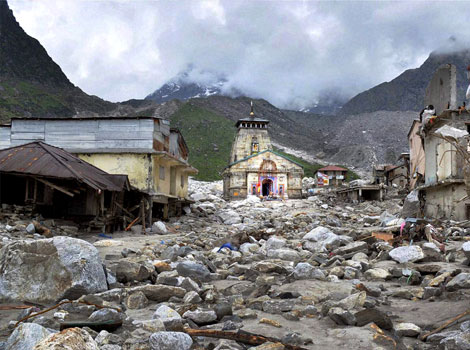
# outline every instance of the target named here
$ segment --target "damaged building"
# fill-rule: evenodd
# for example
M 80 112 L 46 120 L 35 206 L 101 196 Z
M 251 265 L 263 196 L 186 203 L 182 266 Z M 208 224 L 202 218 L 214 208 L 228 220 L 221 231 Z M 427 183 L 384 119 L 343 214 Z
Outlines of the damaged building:
M 115 118 L 31 119 L 13 118 L 10 125 L 0 127 L 0 149 L 21 145 L 36 140 L 61 148 L 85 161 L 110 174 L 126 174 L 131 185 L 143 194 L 145 215 L 149 224 L 153 217 L 165 219 L 172 215 L 180 214 L 183 206 L 188 204 L 188 176 L 197 174 L 197 170 L 188 164 L 189 149 L 182 135 L 177 129 L 171 128 L 168 120 L 155 117 L 140 117 L 134 118 L 121 117 Z
M 75 219 L 80 222 L 86 222 L 106 231 L 111 231 L 123 225 L 121 217 L 124 200 L 132 196 L 127 175 L 112 175 L 59 148 L 48 145 L 42 142 L 33 142 L 27 144 L 5 149 L 0 151 L 0 203 L 14 205 L 32 205 L 34 212 L 50 218 L 64 218 Z
M 316 175 L 317 182 L 317 186 L 322 187 L 340 187 L 345 184 L 348 170 L 340 167 L 332 165 L 328 165 L 317 170 Z
M 273 149 L 268 131 L 269 120 L 257 118 L 254 113 L 252 105 L 249 117 L 240 119 L 236 122 L 237 132 L 232 148 L 229 165 L 223 171 L 224 196 L 225 200 L 234 199 L 241 199 L 251 195 L 266 197 L 289 198 L 302 198 L 302 180 L 304 172 L 301 165 Z
M 434 115 L 421 121 L 414 121 L 409 134 L 411 159 L 411 183 L 419 192 L 423 209 L 424 215 L 431 218 L 446 218 L 456 220 L 470 219 L 470 202 L 468 181 L 470 177 L 468 151 L 468 132 L 470 124 L 470 115 L 464 107 L 458 107 L 456 101 L 456 67 L 448 64 L 438 68 L 426 90 L 425 105 L 434 105 L 435 111 Z

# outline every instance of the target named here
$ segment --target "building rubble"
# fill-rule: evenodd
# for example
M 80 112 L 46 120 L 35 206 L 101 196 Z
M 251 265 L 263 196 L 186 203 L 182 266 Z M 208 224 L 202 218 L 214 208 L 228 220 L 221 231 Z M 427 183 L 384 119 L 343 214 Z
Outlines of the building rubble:
M 403 199 L 388 195 L 383 201 L 369 201 L 353 205 L 328 194 L 287 201 L 260 201 L 259 197 L 249 196 L 245 200 L 229 202 L 224 200 L 222 182 L 205 183 L 192 181 L 188 192 L 194 202 L 182 217 L 174 218 L 145 235 L 131 232 L 117 232 L 110 236 L 82 232 L 59 222 L 45 221 L 32 217 L 27 207 L 3 206 L 0 217 L 0 349 L 65 349 L 79 349 L 122 350 L 152 349 L 338 349 L 345 346 L 356 349 L 468 349 L 470 345 L 470 316 L 466 314 L 449 326 L 431 334 L 438 327 L 467 310 L 470 290 L 470 244 L 466 240 L 470 233 L 470 221 L 435 221 L 425 223 L 425 227 L 432 227 L 433 237 L 411 235 L 420 223 L 401 219 Z M 50 230 L 49 239 L 33 230 L 30 225 L 35 219 Z M 45 313 L 33 314 L 65 302 Z

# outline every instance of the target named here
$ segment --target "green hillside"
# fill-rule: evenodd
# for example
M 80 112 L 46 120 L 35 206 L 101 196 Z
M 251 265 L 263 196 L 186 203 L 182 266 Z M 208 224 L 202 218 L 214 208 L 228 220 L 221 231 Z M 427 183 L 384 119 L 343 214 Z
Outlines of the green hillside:
M 224 117 L 190 103 L 185 103 L 176 113 L 171 116 L 171 125 L 180 129 L 190 150 L 189 163 L 198 169 L 199 173 L 196 179 L 209 181 L 222 179 L 219 174 L 228 163 L 231 150 L 231 146 L 235 136 L 236 130 L 232 122 Z

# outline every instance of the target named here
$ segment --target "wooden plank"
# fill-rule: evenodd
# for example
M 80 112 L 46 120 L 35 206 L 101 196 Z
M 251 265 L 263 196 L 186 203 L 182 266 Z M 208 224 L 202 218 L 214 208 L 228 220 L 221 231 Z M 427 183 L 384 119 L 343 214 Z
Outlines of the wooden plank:
M 51 183 L 51 182 L 48 181 L 40 178 L 37 178 L 37 180 L 45 184 L 50 187 L 66 194 L 70 196 L 70 197 L 74 197 L 74 194 L 61 187 Z

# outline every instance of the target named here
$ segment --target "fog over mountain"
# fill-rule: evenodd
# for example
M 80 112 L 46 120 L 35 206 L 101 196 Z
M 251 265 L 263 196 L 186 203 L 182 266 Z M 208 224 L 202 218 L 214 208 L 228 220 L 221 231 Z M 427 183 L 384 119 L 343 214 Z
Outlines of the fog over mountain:
M 241 91 L 245 95 L 268 100 L 278 107 L 296 109 L 308 108 L 319 102 L 322 96 L 335 92 L 334 99 L 343 100 L 383 82 L 393 79 L 406 69 L 419 67 L 433 50 L 444 47 L 451 50 L 460 48 L 469 42 L 468 21 L 468 5 L 464 2 L 378 2 L 250 1 L 181 1 L 175 2 L 153 1 L 74 1 L 52 0 L 31 1 L 13 0 L 10 5 L 18 21 L 28 34 L 38 39 L 72 82 L 86 92 L 111 101 L 120 101 L 147 96 L 184 71 L 190 65 L 203 74 L 195 75 L 193 83 L 214 84 L 221 75 L 227 80 L 223 87 L 228 91 Z M 456 38 L 449 44 L 449 37 Z

